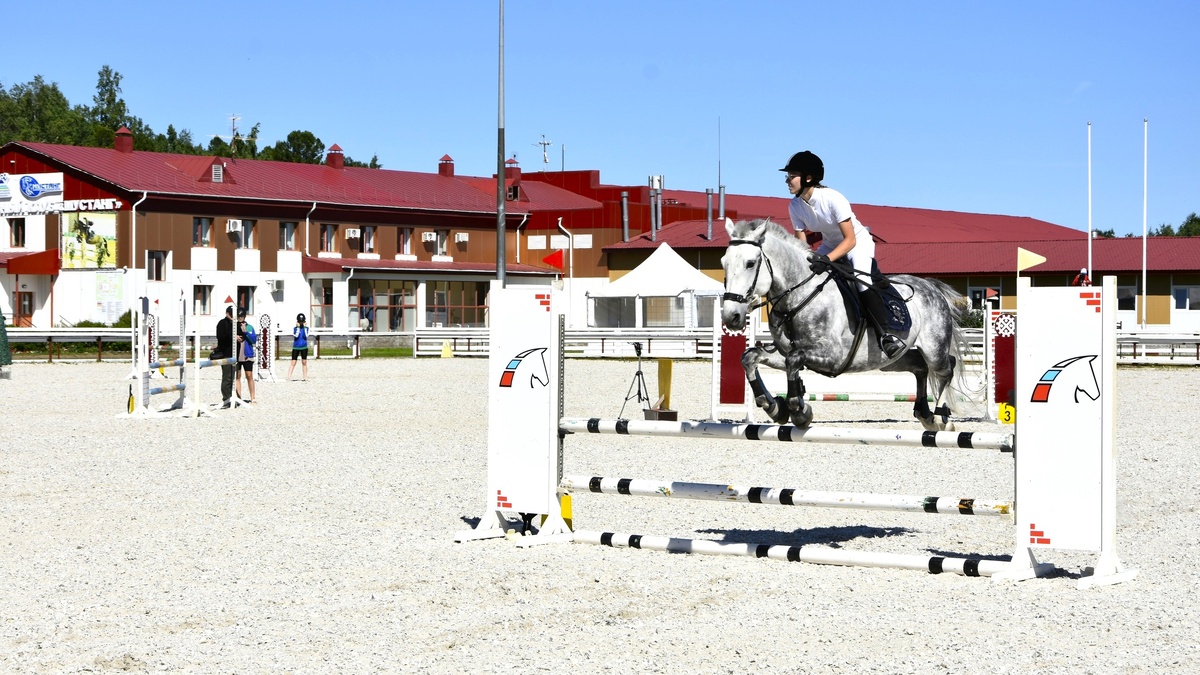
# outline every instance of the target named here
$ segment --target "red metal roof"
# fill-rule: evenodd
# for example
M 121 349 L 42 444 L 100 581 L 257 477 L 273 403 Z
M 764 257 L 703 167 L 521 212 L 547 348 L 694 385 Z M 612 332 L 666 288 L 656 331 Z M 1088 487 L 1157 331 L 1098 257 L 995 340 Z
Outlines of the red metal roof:
M 1046 262 L 1030 269 L 1030 273 L 1075 273 L 1087 266 L 1087 236 L 1069 240 L 1037 241 L 924 243 L 920 244 L 879 244 L 875 253 L 881 269 L 887 273 L 907 273 L 921 275 L 992 274 L 1011 274 L 1016 272 L 1016 250 L 1018 246 L 1048 258 Z M 1147 239 L 1147 272 L 1195 272 L 1200 265 L 1200 237 L 1152 237 Z M 1142 268 L 1142 238 L 1102 238 L 1093 240 L 1093 279 L 1103 274 L 1140 272 Z
M 328 166 L 263 160 L 231 159 L 138 151 L 123 153 L 111 148 L 82 147 L 40 143 L 14 142 L 5 146 L 3 150 L 20 150 L 51 162 L 72 167 L 129 193 L 146 192 L 157 195 L 305 202 L 319 201 L 323 204 L 476 213 L 496 213 L 494 179 L 490 190 L 485 188 L 486 179 L 403 171 L 349 167 L 337 169 Z M 532 191 L 524 187 L 528 199 L 506 203 L 506 213 L 525 214 L 533 210 L 598 208 L 598 203 L 550 185 L 537 184 Z M 224 163 L 225 182 L 212 183 L 210 167 L 216 162 Z
M 0 252 L 0 266 L 7 267 L 8 274 L 51 275 L 56 275 L 60 273 L 61 265 L 58 248 L 41 251 L 20 251 Z
M 479 273 L 495 276 L 497 265 L 493 262 L 441 262 L 417 260 L 374 259 L 352 258 L 327 258 L 308 256 L 302 259 L 302 272 L 306 274 L 324 272 L 338 273 L 354 269 L 377 269 L 393 271 L 410 271 L 460 273 Z M 517 263 L 506 263 L 505 273 L 523 275 L 556 276 L 561 273 L 552 269 Z

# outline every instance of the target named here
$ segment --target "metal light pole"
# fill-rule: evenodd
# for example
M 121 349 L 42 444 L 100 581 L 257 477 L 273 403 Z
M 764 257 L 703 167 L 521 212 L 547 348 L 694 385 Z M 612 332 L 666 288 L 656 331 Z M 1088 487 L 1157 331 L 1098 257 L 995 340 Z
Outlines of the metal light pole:
M 497 278 L 502 288 L 506 286 L 506 246 L 505 205 L 506 200 L 505 177 L 505 133 L 504 110 L 504 0 L 499 0 L 499 39 L 498 106 L 497 182 Z

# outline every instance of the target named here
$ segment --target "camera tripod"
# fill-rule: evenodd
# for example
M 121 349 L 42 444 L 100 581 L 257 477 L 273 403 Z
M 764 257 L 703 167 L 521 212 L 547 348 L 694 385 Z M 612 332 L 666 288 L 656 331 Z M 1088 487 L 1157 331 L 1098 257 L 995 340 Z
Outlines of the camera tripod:
M 634 375 L 618 417 L 620 419 L 624 419 L 624 410 L 629 401 L 636 398 L 640 409 L 646 409 L 642 402 L 649 403 L 650 400 L 642 368 L 642 344 L 639 342 L 632 342 L 637 359 L 637 369 Z

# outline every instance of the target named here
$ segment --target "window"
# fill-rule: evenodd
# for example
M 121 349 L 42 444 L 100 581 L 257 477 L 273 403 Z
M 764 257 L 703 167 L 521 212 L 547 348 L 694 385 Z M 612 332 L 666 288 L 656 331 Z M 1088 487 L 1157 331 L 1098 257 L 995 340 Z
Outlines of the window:
M 255 246 L 255 236 L 256 220 L 243 220 L 241 231 L 239 237 L 239 248 L 246 249 L 253 249 Z
M 8 222 L 10 229 L 10 247 L 15 248 L 23 248 L 26 246 L 25 223 L 25 218 L 9 218 Z
M 1133 311 L 1137 309 L 1137 286 L 1119 286 L 1117 290 L 1117 298 L 1118 310 Z
M 193 246 L 200 247 L 210 247 L 212 243 L 211 231 L 213 218 L 193 217 Z
M 297 222 L 281 222 L 280 229 L 279 250 L 295 250 L 296 246 L 296 238 Z
M 594 323 L 595 327 L 616 328 L 635 328 L 636 317 L 635 298 L 631 297 L 595 297 Z
M 147 280 L 152 281 L 165 281 L 168 256 L 168 251 L 152 250 L 147 252 Z
M 361 231 L 361 251 L 367 253 L 371 253 L 375 252 L 375 242 L 376 226 L 364 226 Z
M 447 256 L 448 242 L 450 234 L 450 230 L 436 230 L 436 242 L 435 255 L 442 256 Z
M 249 317 L 255 315 L 254 302 L 254 296 L 255 286 L 237 286 L 237 307 L 245 309 Z
M 994 308 L 999 309 L 1000 294 L 997 289 L 989 287 L 969 286 L 967 295 L 971 310 L 986 310 Z
M 487 325 L 486 301 L 489 283 L 483 282 L 434 281 L 426 283 L 426 326 L 483 327 Z
M 413 228 L 401 228 L 399 231 L 399 253 L 406 255 L 412 255 L 412 244 Z
M 392 281 L 390 284 L 387 311 L 387 323 L 389 331 L 413 331 L 416 326 L 416 281 Z M 383 317 L 379 323 L 383 323 Z
M 1174 300 L 1174 308 L 1182 310 L 1200 310 L 1200 286 L 1175 286 L 1172 293 Z
M 325 252 L 337 252 L 337 236 L 338 226 L 331 224 L 321 224 L 320 229 L 320 251 Z
M 317 280 L 318 286 L 313 289 L 312 305 L 310 309 L 311 321 L 311 327 L 315 328 L 328 327 L 332 326 L 333 295 L 332 280 L 328 279 Z
M 197 285 L 193 287 L 193 313 L 197 315 L 209 315 L 211 312 L 211 301 L 213 286 L 209 285 Z

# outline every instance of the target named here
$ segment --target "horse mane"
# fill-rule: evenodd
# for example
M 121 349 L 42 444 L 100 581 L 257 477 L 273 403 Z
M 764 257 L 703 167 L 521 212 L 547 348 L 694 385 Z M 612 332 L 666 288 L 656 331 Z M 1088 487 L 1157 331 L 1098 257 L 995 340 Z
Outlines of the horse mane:
M 765 234 L 783 240 L 790 245 L 794 246 L 799 249 L 807 249 L 803 242 L 794 235 L 794 233 L 769 218 L 752 220 L 743 222 L 747 228 L 754 227 L 761 223 L 766 226 Z

